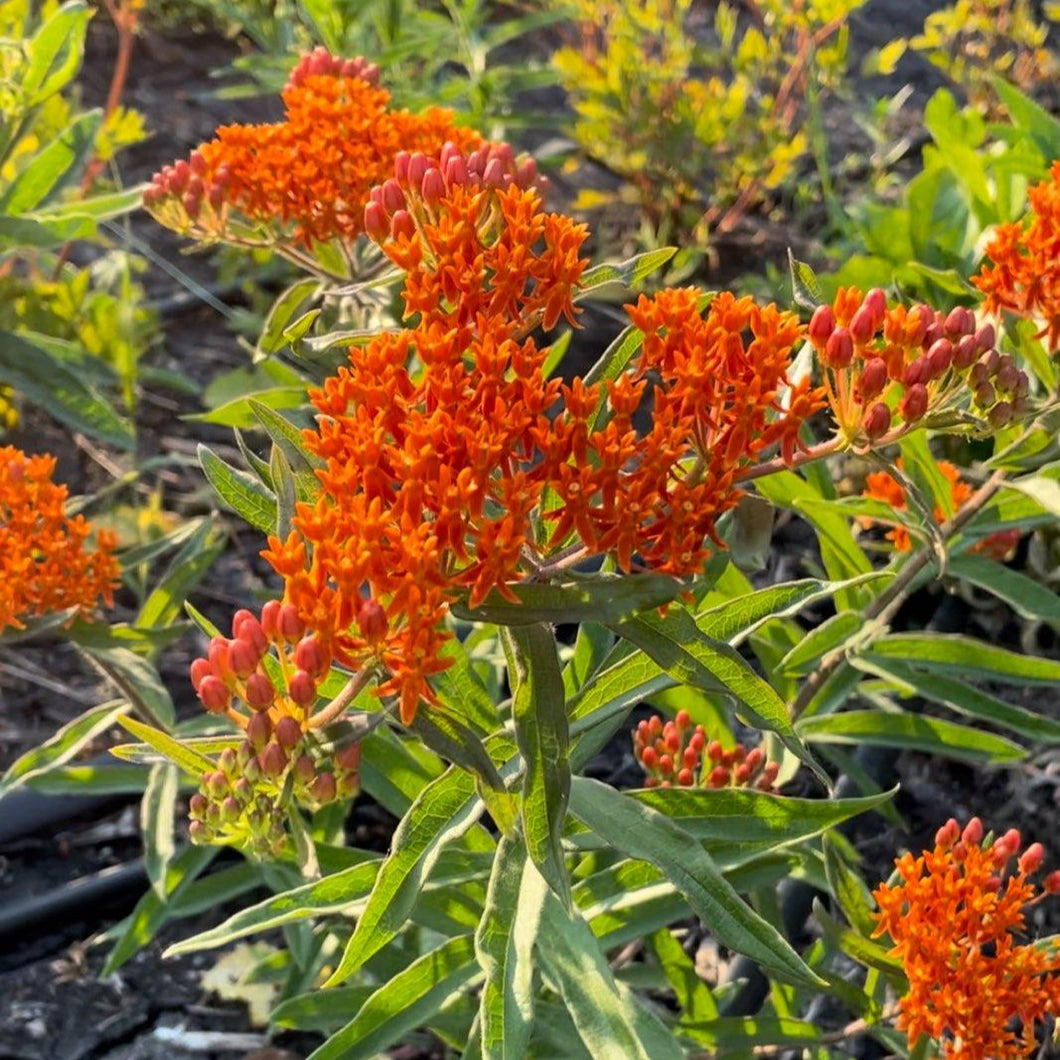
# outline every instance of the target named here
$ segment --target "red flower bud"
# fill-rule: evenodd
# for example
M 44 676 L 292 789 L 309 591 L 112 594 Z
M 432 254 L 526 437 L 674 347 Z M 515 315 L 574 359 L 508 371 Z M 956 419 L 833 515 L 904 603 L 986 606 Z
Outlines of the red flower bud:
M 1013 404 L 1007 401 L 999 401 L 988 411 L 987 418 L 992 427 L 999 430 L 1011 423 L 1014 417 L 1014 408 Z
M 756 747 L 749 752 L 744 763 L 752 772 L 758 769 L 764 758 L 764 754 L 760 748 Z
M 886 313 L 886 296 L 884 291 L 878 287 L 869 290 L 865 297 L 862 308 L 869 310 L 872 314 L 874 322 L 874 330 L 882 324 Z
M 730 771 L 723 766 L 719 766 L 714 767 L 708 777 L 708 786 L 713 789 L 721 788 L 729 784 L 730 778 Z
M 260 751 L 272 736 L 272 727 L 271 720 L 265 712 L 252 714 L 245 731 L 247 740 L 256 751 Z
M 744 762 L 737 767 L 735 773 L 736 784 L 745 785 L 752 776 L 753 770 Z
M 198 689 L 198 697 L 207 711 L 214 714 L 223 714 L 230 704 L 231 694 L 225 683 L 212 674 L 203 679 Z
M 421 194 L 423 199 L 428 205 L 433 206 L 444 198 L 446 189 L 444 179 L 440 171 L 435 167 L 431 167 L 424 175 L 421 186 Z
M 423 179 L 430 165 L 428 158 L 422 152 L 416 152 L 410 156 L 408 164 L 407 175 L 407 180 L 409 185 L 416 188 L 421 187 Z
M 854 350 L 850 332 L 844 328 L 838 328 L 830 336 L 825 346 L 824 360 L 827 365 L 835 369 L 845 368 L 851 363 Z
M 288 693 L 293 702 L 302 707 L 307 709 L 314 705 L 317 697 L 315 682 L 309 673 L 303 670 L 297 670 L 290 680 L 288 687 Z
M 415 234 L 415 225 L 411 216 L 406 210 L 399 210 L 392 216 L 390 227 L 390 235 L 393 240 L 399 240 L 403 237 L 407 240 L 411 240 Z
M 863 427 L 868 438 L 874 441 L 886 434 L 891 425 L 891 413 L 889 407 L 881 402 L 877 402 L 868 411 L 863 420 Z
M 929 378 L 937 378 L 941 376 L 949 369 L 953 355 L 953 345 L 948 339 L 940 339 L 933 344 L 928 351 L 927 358 L 929 373 Z
M 505 181 L 505 174 L 502 162 L 495 158 L 488 161 L 483 172 L 482 177 L 483 183 L 495 188 L 503 188 Z
M 674 764 L 672 756 L 668 754 L 662 754 L 659 760 L 659 771 L 665 775 L 673 774 Z
M 1060 869 L 1053 871 L 1047 875 L 1042 885 L 1045 892 L 1049 894 L 1055 894 L 1060 893 Z
M 680 786 L 689 787 L 693 785 L 694 778 L 692 770 L 689 768 L 683 768 L 678 775 L 678 783 Z
M 959 340 L 953 354 L 953 365 L 959 372 L 969 368 L 976 362 L 979 352 L 975 337 L 966 335 Z
M 252 674 L 247 680 L 245 688 L 245 699 L 248 705 L 255 711 L 263 711 L 268 709 L 273 703 L 275 696 L 275 690 L 271 680 L 265 673 L 259 671 Z
M 308 784 L 312 782 L 316 775 L 315 766 L 312 759 L 307 755 L 303 754 L 296 759 L 294 767 L 295 775 L 298 781 L 304 784 Z
M 718 763 L 724 755 L 724 751 L 719 741 L 713 740 L 707 745 L 707 755 L 710 760 Z
M 659 758 L 658 754 L 654 748 L 649 746 L 645 748 L 641 756 L 641 760 L 646 769 L 655 769 L 658 765 Z
M 814 312 L 809 324 L 808 335 L 811 342 L 818 351 L 823 351 L 836 326 L 836 320 L 834 312 L 830 305 L 820 305 Z
M 876 317 L 872 309 L 866 305 L 862 305 L 856 312 L 851 320 L 849 327 L 850 334 L 856 344 L 863 345 L 869 342 L 875 334 L 877 325 Z
M 888 380 L 888 372 L 886 364 L 882 358 L 874 357 L 866 362 L 857 383 L 858 393 L 863 400 L 869 400 L 879 395 L 887 384 Z
M 925 355 L 916 359 L 906 367 L 902 377 L 903 384 L 907 387 L 925 383 L 931 378 L 930 362 Z
M 403 184 L 407 183 L 409 163 L 411 157 L 408 151 L 402 150 L 395 157 L 394 171 L 395 177 L 399 182 Z
M 996 402 L 996 391 L 991 383 L 985 382 L 976 387 L 973 394 L 973 401 L 981 408 L 989 408 Z
M 959 306 L 951 310 L 945 320 L 944 325 L 946 332 L 955 336 L 960 336 L 972 334 L 975 328 L 974 314 L 966 307 Z
M 447 186 L 462 185 L 467 184 L 469 179 L 466 166 L 463 159 L 458 155 L 449 158 L 444 164 L 444 175 Z
M 232 673 L 228 658 L 229 643 L 225 638 L 218 636 L 212 639 L 209 645 L 208 652 L 209 661 L 214 674 L 220 678 L 227 679 Z
M 979 328 L 974 337 L 977 346 L 979 350 L 984 352 L 993 347 L 996 339 L 996 334 L 994 326 L 989 323 Z
M 320 803 L 327 803 L 333 801 L 336 796 L 336 784 L 334 776 L 330 773 L 320 773 L 310 787 L 310 793 L 315 800 Z
M 228 651 L 228 662 L 235 675 L 242 680 L 248 677 L 258 668 L 261 656 L 247 640 L 237 639 L 230 643 Z
M 263 607 L 261 613 L 261 624 L 267 638 L 271 641 L 276 641 L 279 637 L 278 625 L 279 621 L 279 614 L 283 604 L 277 600 L 270 600 Z
M 386 241 L 390 231 L 386 212 L 381 202 L 371 201 L 365 206 L 364 215 L 364 229 L 369 238 L 380 244 Z
M 911 423 L 916 422 L 924 416 L 928 407 L 929 400 L 927 391 L 923 384 L 916 384 L 910 388 L 903 397 L 899 404 L 899 410 L 906 422 Z
M 375 644 L 386 634 L 388 626 L 385 610 L 375 599 L 368 599 L 361 602 L 357 615 L 357 624 L 362 637 L 371 644 Z
M 294 655 L 295 664 L 298 668 L 306 671 L 315 678 L 322 676 L 329 668 L 329 659 L 318 638 L 312 634 L 302 639 L 296 647 Z
M 1043 845 L 1039 842 L 1035 842 L 1029 846 L 1019 859 L 1019 868 L 1022 873 L 1029 875 L 1035 873 L 1041 866 L 1044 860 L 1045 852 Z
M 970 846 L 978 846 L 982 841 L 984 830 L 982 822 L 979 817 L 973 817 L 964 828 L 961 837 L 964 842 Z
M 996 385 L 998 389 L 1011 393 L 1015 392 L 1019 381 L 1019 371 L 1013 363 L 1002 364 L 996 375 Z
M 305 625 L 301 618 L 295 605 L 288 603 L 282 606 L 278 615 L 277 628 L 280 636 L 289 643 L 296 643 L 305 633 Z
M 996 853 L 1002 858 L 1006 860 L 1017 853 L 1022 843 L 1020 831 L 1013 828 L 1008 831 L 995 842 L 993 848 Z
M 302 740 L 302 728 L 292 716 L 286 715 L 279 719 L 275 728 L 275 738 L 282 747 L 289 750 L 295 747 Z
M 259 756 L 258 760 L 263 774 L 274 778 L 280 776 L 287 767 L 287 757 L 283 748 L 277 742 L 269 742 Z
M 684 730 L 690 725 L 691 721 L 689 713 L 685 710 L 679 710 L 675 717 L 674 723 L 679 730 Z
M 356 742 L 345 747 L 338 751 L 335 755 L 335 762 L 338 767 L 345 771 L 355 771 L 359 769 L 362 753 L 362 748 L 360 742 Z
M 191 682 L 195 690 L 198 691 L 203 680 L 207 677 L 213 674 L 212 668 L 208 660 L 204 658 L 197 658 L 192 663 L 190 669 L 190 676 Z
M 207 806 L 207 799 L 200 793 L 193 794 L 189 801 L 189 814 L 194 817 L 200 817 L 205 813 Z
M 405 196 L 397 179 L 391 178 L 382 185 L 381 194 L 382 203 L 388 214 L 393 214 L 400 210 L 407 209 Z

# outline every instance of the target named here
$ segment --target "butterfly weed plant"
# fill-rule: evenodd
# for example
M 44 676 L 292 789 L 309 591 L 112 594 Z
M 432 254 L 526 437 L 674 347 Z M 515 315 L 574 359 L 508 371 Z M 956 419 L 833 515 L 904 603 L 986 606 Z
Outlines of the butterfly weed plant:
M 204 639 L 188 676 L 202 710 L 186 720 L 119 711 L 133 742 L 113 753 L 151 771 L 143 816 L 152 890 L 112 935 L 107 972 L 118 969 L 168 921 L 264 886 L 272 893 L 170 948 L 187 954 L 281 927 L 286 950 L 258 972 L 283 976 L 272 1026 L 324 1032 L 313 1060 L 373 1058 L 424 1027 L 455 1057 L 675 1058 L 800 1051 L 842 1056 L 862 1036 L 901 1056 L 1019 1057 L 1036 1049 L 1060 1006 L 1060 952 L 1030 931 L 1030 911 L 1060 890 L 1054 854 L 1011 830 L 997 838 L 980 822 L 942 821 L 932 851 L 901 853 L 891 879 L 868 876 L 840 825 L 895 806 L 848 749 L 869 744 L 1001 768 L 1060 738 L 1060 720 L 1004 696 L 1005 686 L 1056 687 L 1060 664 L 964 636 L 898 628 L 898 611 L 922 587 L 968 581 L 1042 622 L 1060 621 L 1056 595 L 1003 562 L 1019 540 L 1057 519 L 1056 362 L 1060 281 L 1056 166 L 1032 191 L 1027 215 L 994 235 L 967 299 L 946 307 L 847 286 L 826 301 L 811 270 L 793 261 L 794 307 L 765 304 L 734 292 L 665 287 L 629 300 L 624 328 L 583 375 L 560 371 L 585 300 L 606 285 L 634 287 L 671 259 L 671 249 L 593 265 L 587 225 L 549 207 L 549 186 L 534 160 L 461 124 L 445 110 L 397 108 L 373 63 L 316 50 L 297 63 L 283 92 L 283 122 L 232 127 L 157 174 L 143 201 L 158 222 L 200 243 L 269 246 L 306 272 L 270 313 L 259 355 L 284 359 L 306 390 L 302 409 L 241 398 L 259 433 L 239 436 L 245 467 L 202 447 L 201 467 L 223 503 L 259 531 L 277 592 L 234 611 L 222 630 L 189 607 Z M 748 506 L 794 512 L 817 538 L 808 578 L 755 585 L 734 561 L 751 532 Z M 687 946 L 705 936 L 726 956 L 750 959 L 769 984 L 759 1012 L 729 1012 L 738 983 L 702 979 Z M 368 796 L 399 821 L 384 853 L 349 845 L 343 825 Z M 818 889 L 809 945 L 787 938 L 776 885 L 792 877 Z M 623 791 L 587 775 L 600 750 L 617 740 L 644 778 Z M 935 460 L 931 446 L 950 437 L 974 441 L 980 459 L 960 473 Z M 85 743 L 75 722 L 32 759 L 39 776 Z M 872 467 L 864 495 L 836 489 L 852 466 Z M 239 850 L 241 862 L 211 867 L 220 848 Z M 830 617 L 810 627 L 800 617 L 811 604 Z M 172 836 L 188 794 L 184 844 Z M 31 770 L 16 762 L 8 788 Z

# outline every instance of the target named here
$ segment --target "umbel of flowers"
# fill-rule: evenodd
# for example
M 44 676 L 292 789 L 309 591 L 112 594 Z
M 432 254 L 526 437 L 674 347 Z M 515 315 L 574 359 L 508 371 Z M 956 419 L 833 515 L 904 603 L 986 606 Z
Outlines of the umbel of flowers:
M 68 516 L 65 511 L 68 495 L 67 488 L 54 482 L 55 458 L 48 455 L 29 456 L 12 446 L 0 447 L 0 632 L 9 627 L 20 628 L 29 620 L 74 608 L 87 616 L 101 601 L 109 607 L 120 571 L 113 553 L 117 538 L 107 530 L 96 530 L 94 549 L 88 542 L 94 530 L 83 516 Z
M 972 281 L 984 293 L 986 311 L 1000 314 L 1005 311 L 1030 319 L 1036 323 L 1050 353 L 1060 351 L 1060 160 L 1054 161 L 1047 178 L 1027 191 L 1031 214 L 1024 220 L 998 226 L 986 248 L 988 263 Z
M 1036 1023 L 1060 1013 L 1060 950 L 1018 941 L 1025 928 L 1025 909 L 1060 891 L 1060 869 L 1045 876 L 1040 886 L 1031 881 L 1042 869 L 1046 853 L 1039 842 L 1023 849 L 1020 833 L 1015 828 L 992 842 L 977 817 L 963 828 L 953 818 L 937 832 L 934 849 L 916 857 L 908 852 L 896 861 L 896 876 L 876 889 L 878 935 L 889 935 L 910 984 L 900 1003 L 899 1027 L 907 1031 L 911 1048 L 923 1034 L 942 1042 L 944 1056 L 966 1060 L 1019 1060 L 1036 1048 Z

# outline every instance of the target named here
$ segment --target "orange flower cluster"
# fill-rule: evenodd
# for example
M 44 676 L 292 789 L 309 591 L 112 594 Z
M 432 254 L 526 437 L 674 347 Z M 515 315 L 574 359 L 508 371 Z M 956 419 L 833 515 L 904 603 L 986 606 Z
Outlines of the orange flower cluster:
M 1053 163 L 1048 177 L 1028 191 L 1031 215 L 1020 222 L 999 225 L 985 249 L 990 261 L 972 281 L 986 296 L 985 307 L 988 312 L 999 313 L 1004 310 L 1039 321 L 1050 352 L 1060 351 L 1060 160 Z
M 421 325 L 437 322 L 452 326 L 473 325 L 479 317 L 507 321 L 518 335 L 526 335 L 539 324 L 550 331 L 562 316 L 573 324 L 575 313 L 572 297 L 588 261 L 579 255 L 588 230 L 564 215 L 543 212 L 537 166 L 530 158 L 518 165 L 508 144 L 487 144 L 464 156 L 456 144 L 446 143 L 436 159 L 419 152 L 398 154 L 393 177 L 373 192 L 364 217 L 365 228 L 392 261 L 405 272 L 403 294 L 408 318 L 418 313 Z
M 28 456 L 12 446 L 0 447 L 0 632 L 9 627 L 21 628 L 26 620 L 74 608 L 89 614 L 101 599 L 110 607 L 120 568 L 112 553 L 117 541 L 109 531 L 97 530 L 95 551 L 86 547 L 93 527 L 81 516 L 66 516 L 67 488 L 52 482 L 56 461 L 51 455 Z
M 1044 849 L 1034 842 L 1017 858 L 1022 840 L 1014 829 L 992 843 L 984 842 L 983 825 L 976 817 L 962 830 L 954 818 L 938 831 L 935 848 L 915 859 L 910 852 L 895 861 L 900 882 L 883 884 L 876 890 L 878 935 L 888 934 L 894 943 L 892 953 L 901 960 L 910 986 L 900 1003 L 899 1027 L 907 1032 L 912 1047 L 923 1034 L 940 1041 L 945 1056 L 962 1060 L 1019 1060 L 1035 1049 L 1036 1022 L 1060 1012 L 1060 952 L 1016 942 L 1025 925 L 1023 909 L 1060 889 L 1060 870 L 1048 875 L 1040 892 L 1028 879 L 1043 865 Z
M 207 240 L 231 237 L 264 228 L 267 236 L 281 241 L 292 238 L 308 244 L 336 239 L 352 241 L 363 232 L 363 212 L 371 188 L 387 178 L 401 148 L 436 154 L 447 140 L 469 149 L 482 142 L 477 133 L 454 126 L 452 111 L 433 107 L 420 114 L 390 107 L 390 93 L 378 85 L 378 68 L 362 59 L 339 60 L 321 48 L 301 59 L 284 90 L 285 120 L 275 124 L 223 126 L 213 141 L 202 145 L 185 161 L 179 161 L 156 174 L 144 197 L 144 204 L 163 225 Z
M 908 500 L 903 485 L 887 471 L 871 472 L 867 477 L 863 497 L 883 502 L 896 511 L 908 510 Z M 973 551 L 1001 559 L 1009 554 L 1018 542 L 1020 536 L 1018 530 L 1008 530 L 989 535 L 975 545 Z M 949 461 L 939 461 L 937 467 L 950 484 L 952 509 L 957 510 L 972 496 L 972 488 L 961 479 L 959 469 Z M 892 542 L 897 551 L 911 551 L 912 543 L 909 532 L 904 526 L 896 526 L 885 537 Z M 936 522 L 941 523 L 946 519 L 946 511 L 940 506 L 936 506 L 933 513 Z M 864 527 L 871 527 L 874 522 L 870 519 L 862 519 Z M 903 465 L 899 458 L 897 465 L 900 471 Z
M 877 287 L 864 295 L 856 288 L 840 288 L 833 303 L 816 308 L 807 332 L 823 366 L 829 402 L 843 437 L 853 444 L 883 443 L 972 392 L 973 402 L 994 427 L 1002 427 L 1025 408 L 1028 378 L 994 349 L 995 331 L 991 325 L 977 326 L 973 312 L 960 306 L 946 314 L 922 304 L 909 308 L 899 304 L 888 309 L 884 292 Z
M 704 316 L 696 288 L 666 289 L 626 307 L 633 324 L 644 333 L 643 345 L 630 371 L 602 388 L 577 382 L 564 390 L 565 414 L 555 424 L 556 473 L 551 485 L 563 505 L 546 514 L 557 523 L 552 540 L 558 544 L 574 529 L 590 551 L 615 554 L 623 570 L 630 571 L 635 552 L 647 567 L 680 575 L 698 572 L 708 553 L 704 539 L 716 539 L 715 520 L 739 501 L 738 476 L 762 450 L 777 444 L 787 460 L 795 454 L 800 426 L 825 403 L 823 393 L 804 379 L 791 386 L 787 377 L 794 345 L 803 334 L 795 315 L 724 292 L 715 296 Z M 633 416 L 644 399 L 651 380 L 652 425 L 643 437 L 633 428 Z
M 360 744 L 348 745 L 332 757 L 319 742 L 320 729 L 336 715 L 326 707 L 317 712 L 318 688 L 331 671 L 332 659 L 319 638 L 308 632 L 295 607 L 273 599 L 263 607 L 260 619 L 248 610 L 238 610 L 232 621 L 232 638 L 217 636 L 211 641 L 207 656 L 193 661 L 189 676 L 206 711 L 229 716 L 244 734 L 242 745 L 223 750 L 214 769 L 205 773 L 190 806 L 192 840 L 204 843 L 228 843 L 265 852 L 280 853 L 285 843 L 284 795 L 288 788 L 299 803 L 314 809 L 338 799 L 357 795 Z
M 731 751 L 725 751 L 718 740 L 709 741 L 702 725 L 692 728 L 690 717 L 686 711 L 679 711 L 674 720 L 663 723 L 658 715 L 639 723 L 633 734 L 634 754 L 647 774 L 645 787 L 702 787 L 713 789 L 728 787 L 752 788 L 769 793 L 776 793 L 775 783 L 781 766 L 775 762 L 767 762 L 761 748 L 746 749 L 743 744 L 737 744 Z

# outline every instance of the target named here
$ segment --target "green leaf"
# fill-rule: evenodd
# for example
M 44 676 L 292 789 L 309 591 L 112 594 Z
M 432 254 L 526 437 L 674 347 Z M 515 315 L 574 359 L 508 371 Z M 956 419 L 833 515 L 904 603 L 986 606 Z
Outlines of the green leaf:
M 146 786 L 150 770 L 146 767 L 118 764 L 80 764 L 54 767 L 27 780 L 27 785 L 33 790 L 45 795 L 87 794 L 110 795 L 142 794 Z
M 1060 742 L 1060 721 L 1039 715 L 1030 710 L 1004 701 L 949 675 L 919 669 L 908 663 L 865 651 L 851 659 L 851 664 L 866 672 L 893 682 L 899 686 L 958 712 L 1010 730 L 1034 740 L 1046 743 Z
M 863 628 L 864 620 L 859 612 L 841 611 L 807 633 L 801 641 L 786 654 L 779 664 L 778 669 L 784 674 L 803 675 L 811 671 L 822 657 L 846 642 Z
M 167 760 L 181 767 L 191 776 L 198 779 L 205 773 L 214 771 L 215 766 L 211 759 L 165 733 L 133 718 L 123 717 L 118 719 L 123 728 L 153 748 Z M 113 749 L 111 753 L 120 758 L 125 747 L 120 746 Z
M 647 613 L 613 627 L 618 634 L 638 647 L 680 684 L 690 684 L 705 691 L 725 694 L 736 699 L 738 713 L 743 714 L 755 726 L 775 733 L 789 750 L 820 777 L 827 788 L 829 781 L 796 734 L 784 703 L 769 683 L 763 680 L 733 648 L 724 642 L 711 640 L 700 631 L 693 616 L 675 604 L 664 618 Z
M 638 254 L 620 263 L 603 263 L 590 268 L 583 274 L 575 300 L 580 300 L 603 286 L 617 284 L 627 288 L 635 286 L 667 263 L 677 252 L 677 247 L 664 247 Z
M 20 393 L 68 427 L 123 449 L 131 449 L 136 437 L 131 424 L 120 416 L 106 399 L 81 381 L 76 374 L 45 350 L 10 332 L 0 332 L 0 377 Z
M 508 630 L 509 680 L 512 690 L 512 711 L 517 741 L 524 763 L 521 812 L 523 829 L 529 855 L 550 886 L 567 906 L 570 901 L 570 884 L 564 859 L 561 840 L 570 792 L 569 737 L 564 688 L 555 640 L 551 629 L 543 624 Z
M 152 940 L 187 893 L 191 885 L 218 853 L 216 848 L 189 846 L 172 860 L 166 873 L 165 892 L 169 897 L 164 903 L 154 889 L 149 890 L 139 902 L 125 925 L 117 942 L 109 954 L 100 975 L 108 977 Z M 217 900 L 212 897 L 211 904 Z
M 274 929 L 285 924 L 309 918 L 334 914 L 351 914 L 362 907 L 377 877 L 383 858 L 371 857 L 346 869 L 273 896 L 237 912 L 217 926 L 170 946 L 163 955 L 169 957 L 224 946 L 245 936 Z
M 608 346 L 586 374 L 584 380 L 586 385 L 601 384 L 601 392 L 596 411 L 590 423 L 590 429 L 599 429 L 607 411 L 607 382 L 617 380 L 626 370 L 630 362 L 643 345 L 644 335 L 640 330 L 629 326 L 622 331 Z
M 38 221 L 49 223 L 69 219 L 101 221 L 121 216 L 138 208 L 141 204 L 144 190 L 149 186 L 145 183 L 125 188 L 119 191 L 82 198 L 78 198 L 67 202 L 56 202 L 35 211 L 34 216 Z
M 616 622 L 646 609 L 657 608 L 675 599 L 684 588 L 679 581 L 666 575 L 639 574 L 625 577 L 599 575 L 590 579 L 564 584 L 523 584 L 510 587 L 519 602 L 511 602 L 494 590 L 481 605 L 473 609 L 462 603 L 453 604 L 452 611 L 455 616 L 466 621 L 488 622 L 507 627 L 530 626 L 542 623 L 571 623 L 585 621 Z
M 17 175 L 0 198 L 0 213 L 14 216 L 29 213 L 45 202 L 72 174 L 77 172 L 92 152 L 103 117 L 103 111 L 96 109 L 78 116 L 57 138 L 36 154 L 31 163 Z
M 1016 126 L 1028 132 L 1046 159 L 1054 159 L 1060 156 L 1060 122 L 1037 103 L 1022 93 L 1012 84 L 1000 76 L 994 76 L 993 81 L 994 87 Z
M 75 0 L 61 6 L 38 30 L 29 45 L 30 63 L 22 79 L 22 88 L 27 109 L 33 107 L 60 91 L 74 76 L 81 65 L 87 24 L 93 12 L 83 0 Z
M 304 407 L 307 399 L 306 388 L 297 386 L 277 386 L 264 389 L 255 390 L 252 395 L 241 395 L 218 405 L 206 412 L 184 416 L 189 422 L 204 423 L 243 429 L 256 426 L 257 424 L 252 404 L 277 409 L 292 409 Z
M 715 1018 L 719 1015 L 718 1007 L 709 989 L 700 977 L 690 958 L 669 928 L 661 928 L 649 937 L 649 943 L 675 995 L 682 1014 L 682 1021 L 703 1021 Z
M 1005 486 L 1025 494 L 1054 516 L 1060 518 L 1060 484 L 1057 480 L 1057 475 L 1060 471 L 1060 465 L 1053 464 L 1041 469 L 1038 473 L 1007 481 Z
M 736 1055 L 745 1051 L 749 1043 L 770 1053 L 792 1051 L 802 1055 L 805 1051 L 802 1047 L 821 1043 L 824 1038 L 822 1030 L 815 1023 L 788 1017 L 756 1017 L 724 1017 L 682 1024 L 682 1029 L 694 1033 L 697 1041 L 711 1050 L 725 1050 L 723 1054 L 711 1055 L 728 1055 L 728 1050 L 734 1050 Z
M 315 990 L 289 998 L 279 1003 L 270 1013 L 269 1020 L 272 1027 L 329 1034 L 348 1023 L 351 1012 L 359 1011 L 376 988 L 369 986 L 357 986 L 327 990 Z
M 176 621 L 181 611 L 185 597 L 200 581 L 223 551 L 224 546 L 223 537 L 204 519 L 199 523 L 191 537 L 172 560 L 164 576 L 145 601 L 137 618 L 137 625 L 149 628 L 167 626 Z
M 92 635 L 89 639 L 81 638 L 78 644 L 79 651 L 102 673 L 117 686 L 122 694 L 142 716 L 163 729 L 171 729 L 175 720 L 175 712 L 172 700 L 155 667 L 147 660 L 119 643 L 100 642 Z M 72 639 L 80 634 L 76 628 L 71 630 Z M 91 634 L 96 627 L 86 627 Z
M 492 697 L 473 666 L 467 650 L 460 640 L 454 638 L 445 642 L 440 652 L 440 658 L 455 660 L 446 669 L 432 678 L 432 686 L 442 704 L 454 715 L 463 719 L 482 736 L 495 731 L 500 727 L 500 719 Z
M 297 499 L 294 475 L 281 447 L 274 443 L 271 450 L 270 461 L 270 476 L 275 492 L 277 508 L 276 525 L 274 531 L 277 538 L 282 541 L 286 540 L 292 528 Z
M 472 935 L 464 935 L 451 939 L 435 950 L 415 960 L 404 970 L 377 989 L 365 1002 L 353 1020 L 310 1055 L 309 1060 L 371 1060 L 413 1030 L 427 1022 L 445 1004 L 463 992 L 479 974 Z
M 1024 758 L 1026 752 L 1021 746 L 1001 737 L 938 719 L 905 713 L 885 713 L 874 710 L 858 710 L 803 719 L 796 725 L 801 735 L 811 743 L 868 744 L 918 750 L 950 757 L 975 761 L 1007 762 Z
M 321 288 L 321 282 L 315 278 L 305 278 L 296 282 L 284 290 L 272 304 L 264 323 L 255 352 L 256 359 L 260 359 L 283 350 L 288 344 L 284 337 L 285 331 L 308 300 L 315 299 Z
M 831 891 L 850 924 L 864 937 L 871 937 L 876 927 L 873 911 L 875 904 L 866 885 L 858 873 L 847 863 L 838 843 L 827 834 L 823 841 L 826 874 Z
M 325 985 L 330 986 L 343 982 L 392 939 L 404 926 L 426 879 L 445 845 L 465 834 L 481 815 L 483 805 L 476 796 L 474 778 L 462 769 L 452 766 L 442 776 L 425 786 L 395 830 L 390 851 L 381 868 L 365 908 L 338 966 Z
M 167 896 L 166 890 L 168 869 L 176 850 L 174 836 L 175 820 L 179 787 L 179 772 L 171 763 L 158 763 L 151 770 L 141 805 L 140 822 L 144 845 L 144 863 L 152 889 L 163 902 Z
M 804 308 L 812 311 L 826 301 L 824 297 L 816 274 L 812 267 L 806 263 L 797 260 L 789 247 L 788 253 L 789 267 L 792 283 L 794 302 Z
M 1044 658 L 1023 655 L 961 635 L 926 633 L 903 633 L 884 636 L 874 641 L 872 651 L 877 655 L 906 661 L 919 668 L 961 676 L 980 675 L 986 678 L 1013 684 L 1050 685 L 1060 682 L 1060 662 Z
M 131 706 L 122 700 L 108 702 L 90 709 L 61 728 L 50 739 L 26 752 L 13 762 L 0 778 L 0 799 L 23 784 L 35 778 L 43 777 L 72 759 L 87 745 L 113 725 Z
M 566 913 L 559 901 L 548 894 L 537 942 L 538 953 L 548 975 L 555 985 L 576 1028 L 589 1053 L 600 1060 L 612 1057 L 628 1060 L 661 1060 L 648 1053 L 636 1030 L 634 1013 L 620 994 L 609 966 L 585 920 L 578 913 Z
M 252 396 L 248 400 L 249 407 L 260 425 L 267 433 L 274 443 L 280 446 L 295 472 L 312 472 L 324 466 L 324 462 L 308 449 L 302 431 L 273 408 Z M 303 404 L 305 400 L 305 390 L 302 394 Z
M 29 247 L 42 249 L 93 236 L 96 231 L 96 225 L 90 217 L 77 215 L 53 220 L 42 220 L 25 217 L 0 217 L 0 251 Z
M 672 819 L 641 802 L 586 777 L 574 778 L 571 793 L 571 812 L 599 836 L 629 857 L 645 860 L 663 872 L 721 944 L 745 954 L 788 981 L 817 986 L 821 981 L 803 962 L 775 928 L 748 907 L 722 875 L 714 861 L 687 831 L 678 826 Z
M 1060 623 L 1060 596 L 1023 574 L 985 557 L 965 554 L 951 559 L 948 571 L 993 594 L 1008 603 L 1016 613 L 1028 619 L 1042 621 L 1054 624 Z
M 255 529 L 270 535 L 275 529 L 277 519 L 277 503 L 275 497 L 252 476 L 227 464 L 206 446 L 201 444 L 198 448 L 199 461 L 207 478 L 221 499 Z
M 528 858 L 523 840 L 503 838 L 500 843 L 490 880 L 485 909 L 475 935 L 476 957 L 486 977 L 480 1001 L 479 1027 L 483 1060 L 524 1060 L 534 1021 L 533 950 L 547 893 L 547 885 Z
M 854 817 L 880 809 L 894 797 L 894 790 L 860 798 L 809 799 L 774 795 L 752 790 L 730 789 L 654 788 L 630 792 L 628 797 L 674 819 L 683 830 L 712 849 L 717 859 L 727 865 L 808 840 Z

